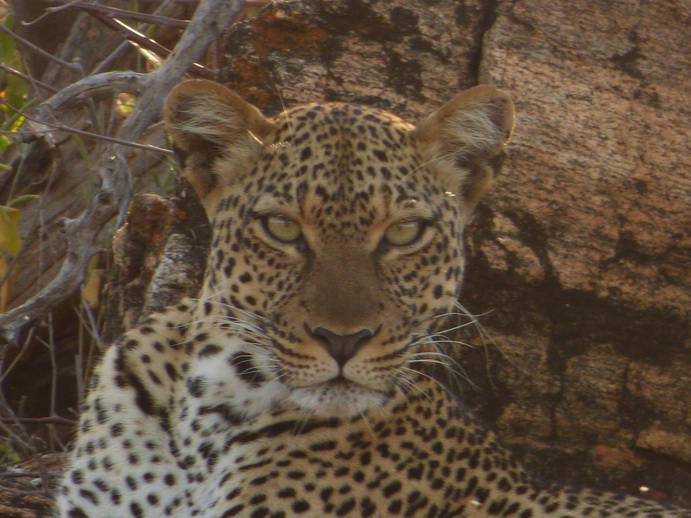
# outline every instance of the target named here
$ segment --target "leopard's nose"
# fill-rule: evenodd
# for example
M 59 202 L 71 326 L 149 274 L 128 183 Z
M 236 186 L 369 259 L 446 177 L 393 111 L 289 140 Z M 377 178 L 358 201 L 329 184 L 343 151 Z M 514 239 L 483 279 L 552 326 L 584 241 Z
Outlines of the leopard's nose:
M 363 345 L 369 341 L 375 334 L 367 328 L 347 335 L 338 334 L 328 329 L 322 327 L 318 327 L 311 330 L 310 334 L 317 338 L 322 344 L 327 351 L 336 361 L 340 367 L 343 367 L 347 361 L 353 357 Z

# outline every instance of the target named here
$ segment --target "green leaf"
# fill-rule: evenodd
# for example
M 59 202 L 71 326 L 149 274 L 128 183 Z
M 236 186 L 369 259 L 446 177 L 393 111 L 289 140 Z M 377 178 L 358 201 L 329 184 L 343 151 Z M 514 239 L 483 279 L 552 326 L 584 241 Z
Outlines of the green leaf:
M 0 33 L 0 55 L 4 63 L 12 63 L 16 58 L 16 44 L 15 40 L 5 33 Z M 12 31 L 14 27 L 14 18 L 12 13 L 10 12 L 6 17 L 3 25 Z
M 83 141 L 78 134 L 72 134 L 72 138 L 76 146 L 80 156 L 82 160 L 88 164 L 90 164 L 90 156 L 86 147 Z
M 25 194 L 18 197 L 8 202 L 7 206 L 14 208 L 20 208 L 29 202 L 35 200 L 39 199 L 38 195 Z

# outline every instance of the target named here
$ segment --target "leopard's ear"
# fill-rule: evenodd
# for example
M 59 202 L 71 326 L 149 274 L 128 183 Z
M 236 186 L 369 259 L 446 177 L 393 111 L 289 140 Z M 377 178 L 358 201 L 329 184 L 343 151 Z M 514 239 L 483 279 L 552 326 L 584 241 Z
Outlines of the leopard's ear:
M 181 164 L 182 172 L 194 187 L 208 211 L 214 207 L 224 185 L 228 185 L 242 177 L 275 128 L 257 109 L 220 84 L 205 80 L 189 80 L 178 85 L 171 90 L 164 107 L 164 121 Z
M 439 174 L 446 190 L 456 196 L 467 215 L 490 187 L 501 165 L 503 158 L 503 148 L 510 138 L 514 122 L 514 105 L 509 95 L 495 88 L 487 86 L 477 86 L 459 95 L 420 122 L 411 133 L 411 137 L 418 141 L 424 161 Z

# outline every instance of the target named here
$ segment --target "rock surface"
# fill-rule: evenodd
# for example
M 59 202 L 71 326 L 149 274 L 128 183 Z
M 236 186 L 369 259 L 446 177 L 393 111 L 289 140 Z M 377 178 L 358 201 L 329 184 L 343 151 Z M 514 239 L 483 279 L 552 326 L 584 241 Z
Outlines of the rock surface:
M 689 504 L 689 445 L 691 441 L 691 345 L 689 332 L 691 242 L 689 205 L 691 158 L 691 92 L 687 87 L 691 74 L 691 41 L 683 35 L 691 20 L 691 4 L 680 2 L 522 2 L 499 3 L 494 22 L 484 37 L 479 79 L 505 88 L 515 94 L 519 116 L 511 154 L 497 188 L 490 194 L 470 235 L 472 249 L 465 299 L 474 312 L 495 308 L 495 313 L 483 321 L 510 362 L 499 362 L 494 372 L 502 403 L 491 411 L 506 439 L 531 446 L 538 464 L 545 448 L 557 453 L 550 468 L 555 475 L 568 475 L 570 462 L 617 480 L 628 491 L 642 485 L 672 493 L 675 486 Z
M 226 41 L 223 81 L 270 114 L 304 101 L 334 100 L 376 105 L 415 120 L 465 88 L 482 81 L 511 91 L 519 111 L 515 137 L 496 188 L 482 204 L 468 234 L 469 267 L 462 302 L 472 313 L 492 312 L 480 319 L 484 334 L 460 336 L 477 347 L 456 347 L 453 352 L 479 391 L 461 385 L 464 398 L 523 454 L 528 463 L 547 478 L 632 491 L 647 485 L 655 494 L 689 504 L 691 424 L 691 345 L 688 335 L 690 240 L 689 234 L 690 100 L 691 41 L 684 35 L 691 20 L 690 6 L 671 1 L 653 4 L 629 0 L 602 3 L 545 1 L 485 2 L 330 1 L 285 3 L 264 10 L 258 19 L 231 33 Z

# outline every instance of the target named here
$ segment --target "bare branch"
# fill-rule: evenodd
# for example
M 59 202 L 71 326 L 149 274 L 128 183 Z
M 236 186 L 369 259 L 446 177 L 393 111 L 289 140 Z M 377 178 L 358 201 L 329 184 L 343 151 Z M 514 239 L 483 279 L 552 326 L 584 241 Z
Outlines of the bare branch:
M 82 215 L 75 219 L 64 220 L 64 230 L 67 236 L 68 248 L 65 260 L 53 281 L 40 292 L 22 305 L 0 316 L 0 343 L 16 344 L 21 333 L 37 319 L 73 293 L 83 281 L 88 262 L 95 250 L 94 244 L 104 225 L 118 213 L 121 207 L 128 204 L 130 198 L 129 173 L 123 150 L 119 144 L 109 144 L 103 149 L 97 162 L 102 182 L 100 189 L 93 198 Z M 145 132 L 148 127 L 160 119 L 165 96 L 199 58 L 206 49 L 209 43 L 216 39 L 240 12 L 244 2 L 240 0 L 201 0 L 194 16 L 175 49 L 158 70 L 147 75 L 145 80 L 140 74 L 129 73 L 137 90 L 140 94 L 135 108 L 119 129 L 117 138 L 128 142 L 135 141 Z M 69 86 L 70 94 L 58 93 L 41 106 L 52 116 L 64 109 L 67 102 L 83 96 L 90 97 L 107 87 L 99 76 L 94 76 L 94 83 Z M 49 115 L 38 119 L 49 120 Z M 95 85 L 100 82 L 100 89 Z
M 82 0 L 76 2 L 65 0 L 50 0 L 50 3 L 62 4 L 60 8 L 50 8 L 46 11 L 53 11 L 57 9 L 61 9 L 65 6 L 72 8 L 77 8 L 89 12 L 94 12 L 103 14 L 111 18 L 127 19 L 149 23 L 153 25 L 166 26 L 182 29 L 186 29 L 189 23 L 187 20 L 180 20 L 173 18 L 163 16 L 137 12 L 116 8 L 87 3 Z
M 0 389 L 0 415 L 8 416 L 0 421 L 0 430 L 4 433 L 4 437 L 8 439 L 14 448 L 19 450 L 28 455 L 36 455 L 37 453 L 32 443 L 31 438 L 24 428 L 20 426 L 10 426 L 10 424 L 17 425 L 16 416 L 14 412 L 7 402 L 4 394 Z
M 42 17 L 47 15 L 51 13 L 55 13 L 66 10 L 82 2 L 79 0 L 67 0 L 64 4 L 58 7 L 48 9 L 44 10 L 47 11 L 40 17 L 32 22 L 30 23 L 34 23 Z
M 5 65 L 0 63 L 0 69 L 10 74 L 14 75 L 32 83 L 40 87 L 50 91 L 54 93 L 59 91 L 57 89 L 30 76 L 19 71 L 11 68 Z
M 65 67 L 79 72 L 82 69 L 76 64 L 67 62 L 49 53 L 13 32 L 0 23 L 0 31 L 6 34 L 22 46 L 32 51 Z
M 128 42 L 122 42 L 110 55 L 103 60 L 98 65 L 92 72 L 93 75 L 107 69 L 105 68 L 128 46 Z M 159 4 L 151 14 L 154 16 L 158 16 L 174 2 L 174 0 L 158 0 Z M 140 27 L 140 31 L 144 32 L 150 25 L 145 23 Z M 188 24 L 189 23 L 186 19 L 184 23 Z
M 138 117 L 129 116 L 122 126 L 118 136 L 122 138 L 127 135 L 126 140 L 135 140 L 151 124 L 157 121 L 161 116 L 164 98 L 170 90 L 183 76 L 194 62 L 198 60 L 209 44 L 214 40 L 236 19 L 244 4 L 243 0 L 202 0 L 199 5 L 190 24 L 170 56 L 163 63 L 160 69 L 152 73 L 151 86 L 138 101 L 137 106 L 143 108 Z
M 29 472 L 19 471 L 17 472 L 0 472 L 0 478 L 36 478 L 42 475 L 40 472 Z
M 0 317 L 0 332 L 9 343 L 16 343 L 18 332 L 71 293 L 83 282 L 85 266 L 93 254 L 93 240 L 104 226 L 117 212 L 120 196 L 129 189 L 126 164 L 122 156 L 111 156 L 99 163 L 102 187 L 82 215 L 75 219 L 63 219 L 63 227 L 68 243 L 68 252 L 59 272 L 55 279 L 38 294 L 21 306 Z
M 40 134 L 51 144 L 55 144 L 55 139 L 52 134 L 52 129 L 62 125 L 59 121 L 68 112 L 78 106 L 82 106 L 91 99 L 121 93 L 126 93 L 136 96 L 141 95 L 148 86 L 150 74 L 138 73 L 129 71 L 121 72 L 109 72 L 87 77 L 63 89 L 33 109 L 22 129 L 21 133 Z
M 151 38 L 146 36 L 118 20 L 113 19 L 98 12 L 88 14 L 90 14 L 107 26 L 114 30 L 122 33 L 126 39 L 146 50 L 157 54 L 164 58 L 170 55 L 171 51 Z M 215 74 L 199 64 L 194 63 L 190 72 L 201 77 L 211 79 L 215 78 Z
M 123 34 L 126 39 L 150 51 L 158 54 L 163 57 L 167 57 L 171 51 L 167 48 L 121 21 L 102 14 L 98 12 L 88 12 L 106 26 L 117 32 Z
M 54 417 L 31 418 L 23 417 L 4 418 L 0 418 L 0 422 L 13 424 L 17 423 L 28 424 L 50 424 L 57 425 L 74 426 L 76 421 L 73 419 L 68 419 L 58 416 L 52 416 Z
M 155 152 L 171 155 L 174 153 L 171 150 L 152 145 L 145 144 L 141 144 L 82 130 L 64 125 L 59 123 L 52 123 L 39 120 L 13 107 L 6 102 L 0 103 L 6 106 L 19 115 L 32 122 L 36 123 L 36 126 L 30 133 L 32 137 L 38 134 L 44 134 L 45 132 L 38 131 L 36 128 L 42 126 L 46 126 L 51 129 L 79 135 L 103 141 Z M 15 132 L 17 131 L 7 132 L 1 132 L 21 136 L 26 132 Z M 21 140 L 27 140 L 24 136 Z
M 49 115 L 58 116 L 78 104 L 82 104 L 89 99 L 100 96 L 123 92 L 136 96 L 140 95 L 148 86 L 149 74 L 126 71 L 114 71 L 87 77 L 66 87 L 34 109 L 34 112 L 40 115 Z

